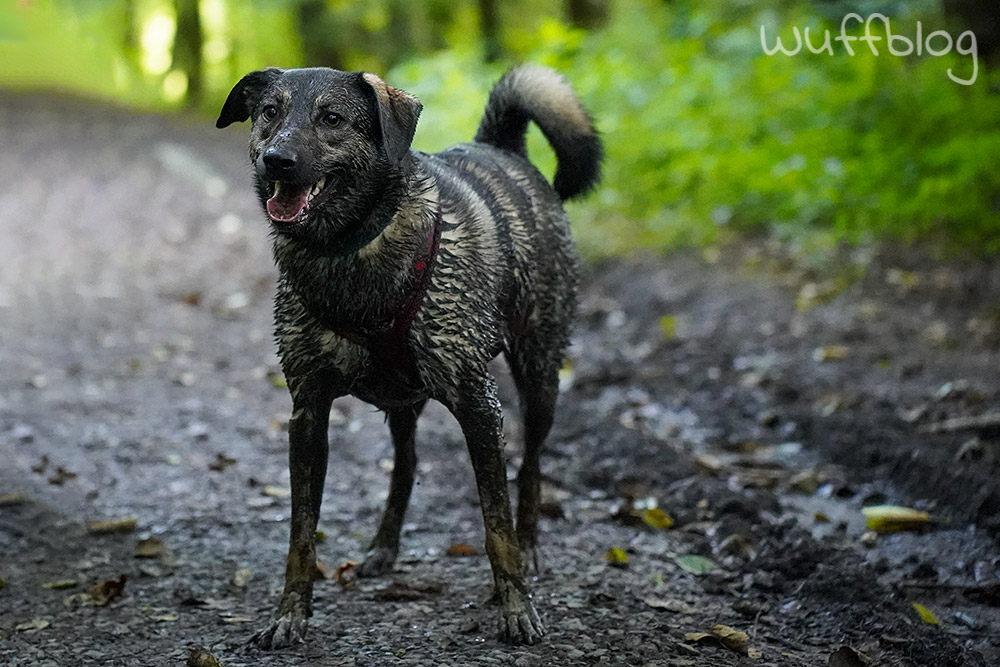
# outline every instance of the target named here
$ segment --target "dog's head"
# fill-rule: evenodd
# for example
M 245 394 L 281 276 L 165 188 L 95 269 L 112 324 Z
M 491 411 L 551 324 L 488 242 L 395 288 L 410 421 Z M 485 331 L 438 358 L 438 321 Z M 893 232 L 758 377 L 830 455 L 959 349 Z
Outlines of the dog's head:
M 255 170 L 257 191 L 276 231 L 291 233 L 317 225 L 340 227 L 365 215 L 407 158 L 422 104 L 413 96 L 389 86 L 374 74 L 319 68 L 284 70 L 271 68 L 250 73 L 241 79 L 230 93 L 215 124 L 220 128 L 252 118 L 249 154 Z M 339 233 L 341 229 L 326 229 L 325 233 Z

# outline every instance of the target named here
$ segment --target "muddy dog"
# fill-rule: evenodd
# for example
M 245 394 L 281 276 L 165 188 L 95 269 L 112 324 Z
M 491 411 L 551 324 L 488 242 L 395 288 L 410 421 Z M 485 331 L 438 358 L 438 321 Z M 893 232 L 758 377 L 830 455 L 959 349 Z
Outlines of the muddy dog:
M 387 507 L 358 575 L 371 576 L 391 570 L 397 555 L 400 530 L 414 479 L 416 420 L 428 398 L 442 402 L 456 417 L 467 441 L 480 497 L 503 640 L 533 644 L 545 633 L 525 582 L 525 573 L 536 567 L 540 449 L 552 423 L 561 365 L 575 308 L 578 261 L 561 201 L 588 192 L 598 181 L 602 148 L 589 115 L 561 76 L 543 67 L 523 66 L 512 70 L 494 86 L 474 141 L 431 155 L 409 149 L 422 106 L 416 98 L 370 74 L 319 68 L 292 70 L 268 69 L 247 74 L 230 92 L 216 124 L 220 128 L 252 118 L 249 152 L 257 193 L 270 221 L 279 279 L 275 304 L 276 338 L 293 405 L 289 428 L 292 517 L 284 590 L 274 620 L 253 639 L 265 649 L 302 641 L 310 613 L 316 554 L 314 540 L 327 467 L 329 413 L 333 399 L 350 393 L 386 412 L 395 455 Z M 518 477 L 518 510 L 515 530 L 506 483 L 500 404 L 487 363 L 503 351 L 518 390 L 524 423 L 524 458 Z M 537 122 L 556 153 L 558 166 L 551 186 L 527 159 L 525 137 L 528 121 Z

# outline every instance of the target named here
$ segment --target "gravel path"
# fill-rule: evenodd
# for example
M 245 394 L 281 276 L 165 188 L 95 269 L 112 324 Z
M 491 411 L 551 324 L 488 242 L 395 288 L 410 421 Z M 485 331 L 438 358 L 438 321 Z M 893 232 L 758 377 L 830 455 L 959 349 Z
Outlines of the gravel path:
M 224 665 L 768 665 L 849 665 L 855 650 L 879 665 L 980 666 L 1000 664 L 1000 501 L 997 430 L 988 424 L 928 433 L 948 418 L 988 417 L 999 400 L 1000 265 L 934 266 L 912 255 L 874 257 L 864 277 L 848 282 L 783 265 L 758 244 L 705 259 L 691 254 L 589 267 L 572 366 L 543 468 L 548 515 L 541 526 L 546 569 L 533 588 L 549 635 L 540 647 L 507 647 L 496 642 L 481 524 L 471 469 L 457 425 L 440 406 L 430 405 L 418 428 L 418 476 L 397 571 L 345 588 L 332 579 L 320 582 L 308 644 L 273 653 L 251 651 L 243 642 L 267 617 L 280 589 L 289 512 L 284 453 L 289 406 L 271 341 L 270 306 L 274 276 L 263 220 L 251 196 L 241 131 L 216 132 L 208 121 L 140 115 L 68 99 L 0 94 L 0 461 L 0 665 L 183 665 L 194 648 L 205 648 Z M 332 569 L 363 555 L 387 492 L 391 449 L 382 415 L 359 401 L 341 400 L 334 407 L 320 559 Z M 878 501 L 929 509 L 934 525 L 923 532 L 866 537 L 859 507 Z M 719 624 L 748 633 L 751 658 L 694 636 Z M 508 380 L 504 380 L 510 462 L 518 464 L 518 421 Z M 95 536 L 84 523 L 96 519 L 135 519 L 133 530 Z M 644 525 L 641 511 L 657 505 L 676 520 L 666 531 Z M 611 568 L 604 558 L 610 548 L 623 549 L 629 564 Z M 922 623 L 913 602 L 928 606 L 940 623 Z M 475 555 L 451 556 L 450 546 L 471 544 Z

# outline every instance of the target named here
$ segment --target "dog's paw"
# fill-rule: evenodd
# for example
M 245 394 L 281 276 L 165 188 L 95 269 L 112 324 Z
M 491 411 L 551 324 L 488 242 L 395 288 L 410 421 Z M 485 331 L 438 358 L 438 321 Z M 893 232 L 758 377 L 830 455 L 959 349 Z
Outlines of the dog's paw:
M 296 592 L 286 593 L 278 607 L 275 618 L 263 629 L 255 634 L 250 638 L 249 643 L 263 649 L 277 649 L 304 642 L 308 620 L 308 615 L 305 609 L 302 595 Z
M 539 642 L 546 632 L 537 613 L 529 600 L 521 611 L 509 611 L 505 609 L 501 611 L 500 628 L 500 639 L 506 643 L 531 645 Z
M 539 642 L 545 633 L 544 628 L 527 591 L 522 585 L 515 585 L 509 581 L 498 581 L 494 593 L 500 604 L 500 617 L 499 632 L 501 640 L 509 643 L 530 645 Z
M 252 636 L 249 643 L 265 650 L 281 648 L 304 642 L 307 626 L 307 620 L 302 613 L 288 612 L 271 621 L 267 627 Z
M 367 554 L 364 561 L 354 569 L 359 577 L 375 577 L 392 571 L 397 557 L 397 550 L 387 547 L 378 547 L 370 550 Z

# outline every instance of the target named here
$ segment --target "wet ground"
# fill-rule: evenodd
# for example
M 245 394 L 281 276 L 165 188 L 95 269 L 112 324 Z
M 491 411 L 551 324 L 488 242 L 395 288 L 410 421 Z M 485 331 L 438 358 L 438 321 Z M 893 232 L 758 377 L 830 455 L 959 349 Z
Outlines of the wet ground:
M 580 321 L 554 431 L 544 458 L 543 573 L 533 586 L 549 635 L 539 647 L 498 645 L 472 471 L 456 424 L 439 405 L 427 409 L 418 430 L 418 476 L 397 571 L 345 588 L 333 579 L 320 581 L 308 644 L 268 654 L 245 648 L 244 641 L 268 616 L 280 589 L 289 512 L 284 452 L 289 405 L 270 340 L 270 303 L 274 274 L 262 219 L 251 197 L 242 131 L 215 132 L 210 122 L 137 115 L 77 101 L 0 95 L 0 535 L 0 665 L 183 665 L 194 648 L 205 648 L 223 665 L 840 665 L 986 666 L 1000 664 L 1000 262 L 930 262 L 915 252 L 860 252 L 813 272 L 754 241 L 711 254 L 613 262 L 588 268 Z M 334 407 L 320 559 L 332 569 L 362 556 L 387 492 L 391 450 L 382 416 L 360 402 L 342 399 Z M 917 532 L 867 535 L 861 507 L 883 502 L 929 511 L 931 524 Z M 701 636 L 718 624 L 747 633 L 749 657 Z M 509 456 L 512 474 L 519 457 L 517 416 L 507 382 Z M 90 520 L 134 520 L 131 531 L 96 534 Z M 611 567 L 605 555 L 617 547 L 629 562 Z M 937 624 L 923 621 L 913 602 L 927 607 Z M 469 545 L 474 555 L 448 555 L 454 545 Z

